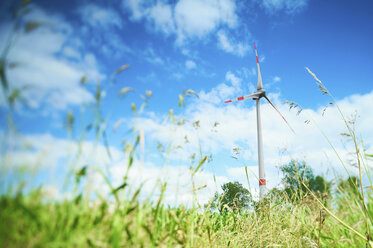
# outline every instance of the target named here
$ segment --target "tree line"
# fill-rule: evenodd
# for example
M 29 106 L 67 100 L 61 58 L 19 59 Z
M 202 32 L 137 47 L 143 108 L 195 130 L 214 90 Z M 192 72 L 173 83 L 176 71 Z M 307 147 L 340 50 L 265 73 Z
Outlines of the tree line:
M 336 190 L 332 193 L 332 183 L 326 180 L 323 176 L 315 174 L 311 167 L 307 166 L 306 161 L 292 161 L 287 164 L 281 166 L 280 170 L 283 176 L 281 180 L 280 187 L 276 187 L 270 190 L 266 195 L 264 201 L 271 199 L 272 200 L 280 201 L 286 197 L 291 203 L 298 203 L 308 197 L 309 197 L 311 192 L 326 204 L 328 199 L 334 194 L 337 198 L 339 195 L 341 190 L 355 194 L 360 194 L 359 188 L 360 182 L 358 178 L 354 176 L 349 176 L 347 179 L 338 181 Z M 251 208 L 255 208 L 259 203 L 254 200 L 250 191 L 240 183 L 236 181 L 226 183 L 221 186 L 222 193 L 216 192 L 210 205 L 212 210 L 215 210 L 221 213 L 227 211 L 236 211 L 247 210 Z

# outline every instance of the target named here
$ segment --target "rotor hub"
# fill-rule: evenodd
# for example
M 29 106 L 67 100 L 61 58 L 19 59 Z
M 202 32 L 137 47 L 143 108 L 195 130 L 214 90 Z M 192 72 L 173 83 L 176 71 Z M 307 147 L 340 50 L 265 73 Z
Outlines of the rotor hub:
M 263 89 L 258 90 L 255 94 L 254 92 L 255 96 L 251 99 L 255 100 L 260 99 L 260 98 L 265 96 L 266 95 L 266 91 Z

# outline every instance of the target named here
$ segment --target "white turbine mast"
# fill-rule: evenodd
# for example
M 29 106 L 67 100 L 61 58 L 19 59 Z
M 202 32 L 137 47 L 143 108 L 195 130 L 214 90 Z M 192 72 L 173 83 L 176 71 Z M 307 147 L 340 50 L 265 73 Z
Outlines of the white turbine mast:
M 255 43 L 254 43 L 257 65 L 258 78 L 257 87 L 257 91 L 253 94 L 240 97 L 230 100 L 225 101 L 225 103 L 229 103 L 242 100 L 248 99 L 250 98 L 256 101 L 257 125 L 258 150 L 259 175 L 259 199 L 263 199 L 266 189 L 266 183 L 264 165 L 263 157 L 262 132 L 261 123 L 260 102 L 260 98 L 264 97 L 269 103 L 279 114 L 289 127 L 294 134 L 294 131 L 288 123 L 284 116 L 280 112 L 274 104 L 270 100 L 266 95 L 266 91 L 263 89 L 263 85 L 262 80 L 260 69 L 258 55 Z

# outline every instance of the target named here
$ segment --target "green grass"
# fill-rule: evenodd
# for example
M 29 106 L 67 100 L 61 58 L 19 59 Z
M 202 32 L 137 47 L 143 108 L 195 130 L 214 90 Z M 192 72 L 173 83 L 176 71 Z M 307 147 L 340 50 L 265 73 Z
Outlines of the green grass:
M 251 211 L 241 213 L 229 212 L 221 214 L 205 209 L 194 208 L 188 209 L 184 207 L 170 208 L 164 205 L 161 200 L 158 204 L 146 204 L 133 199 L 121 199 L 119 204 L 113 204 L 103 200 L 93 205 L 79 196 L 73 200 L 66 200 L 62 202 L 43 202 L 42 190 L 36 190 L 26 196 L 21 194 L 15 196 L 5 195 L 0 198 L 0 243 L 2 247 L 365 247 L 365 242 L 326 213 L 311 196 L 296 204 L 290 204 L 283 196 L 281 204 L 274 205 L 274 201 L 262 206 L 257 212 Z M 333 199 L 333 212 L 360 233 L 365 233 L 364 214 L 359 202 L 352 193 L 345 196 Z M 368 214 L 373 216 L 373 204 L 368 204 Z

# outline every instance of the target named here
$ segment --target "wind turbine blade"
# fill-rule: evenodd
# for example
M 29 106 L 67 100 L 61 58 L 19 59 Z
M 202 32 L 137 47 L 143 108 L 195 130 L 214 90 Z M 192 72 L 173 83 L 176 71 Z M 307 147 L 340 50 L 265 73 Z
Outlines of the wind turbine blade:
M 279 114 L 288 126 L 292 131 L 295 135 L 295 132 L 289 124 L 285 118 L 277 108 L 269 99 L 265 94 L 264 96 L 265 98 L 272 106 Z
M 252 98 L 257 98 L 259 94 L 258 93 L 254 93 L 249 95 L 239 97 L 234 99 L 225 101 L 225 103 L 229 103 L 237 101 L 244 100 Z
M 258 77 L 257 90 L 259 90 L 263 89 L 262 79 L 260 69 L 258 56 L 257 49 L 255 43 L 254 44 L 256 56 L 257 66 Z

